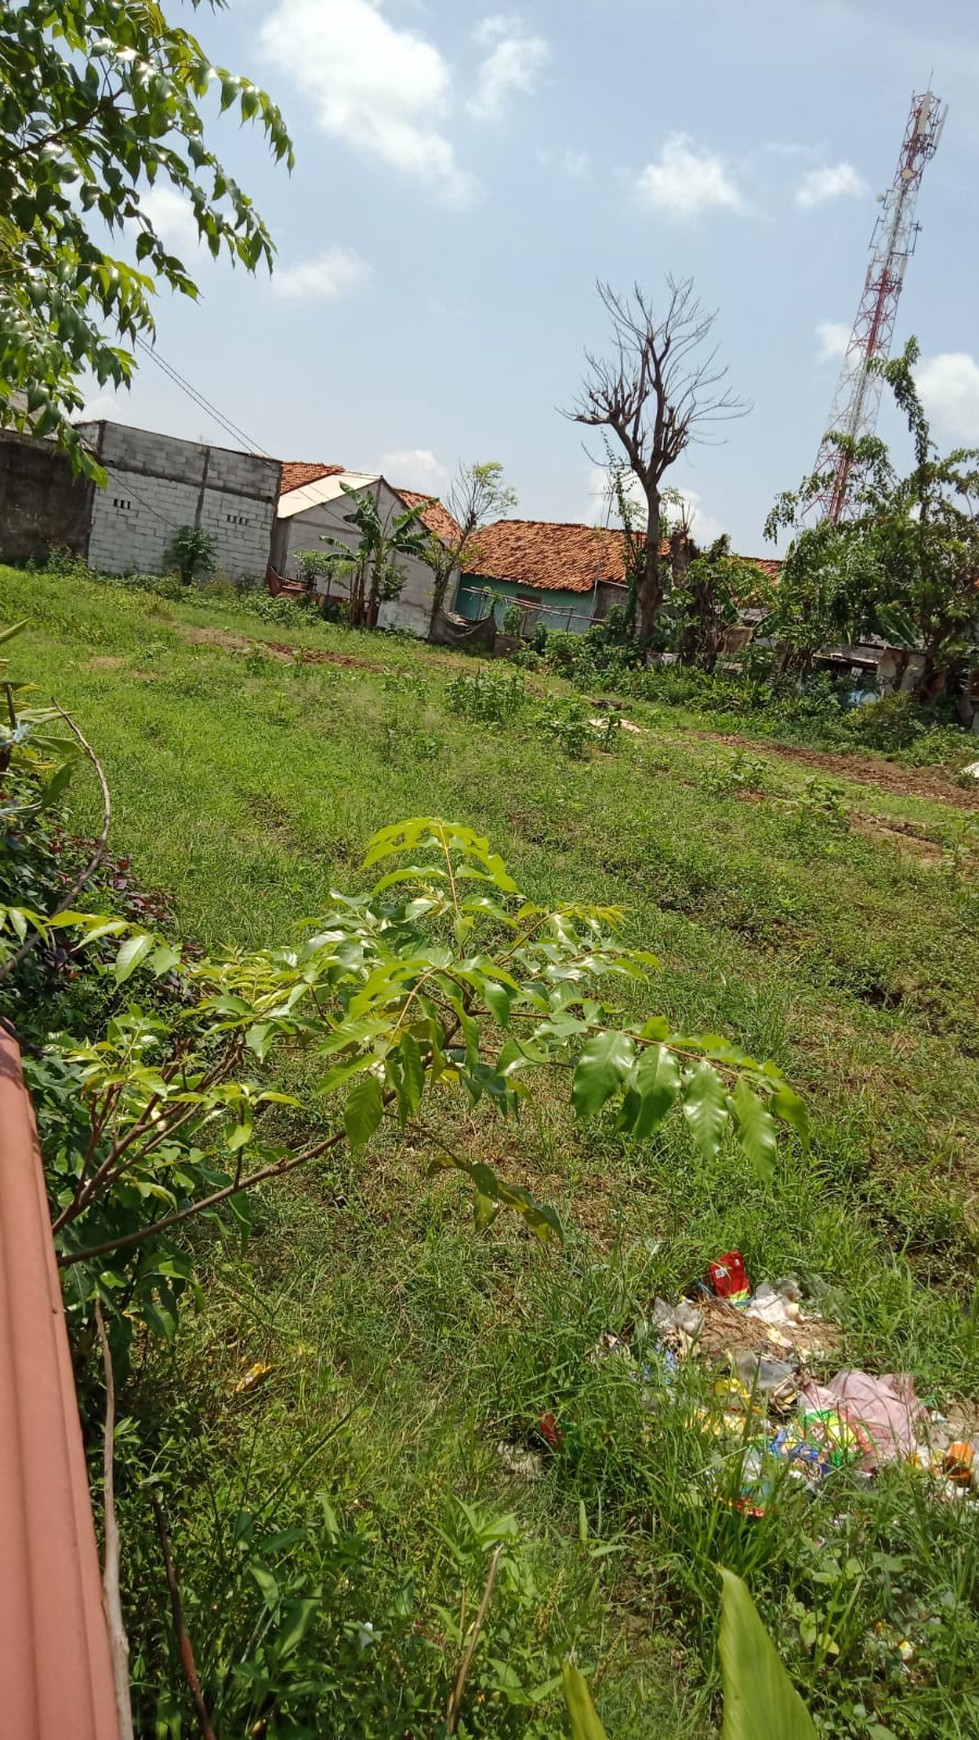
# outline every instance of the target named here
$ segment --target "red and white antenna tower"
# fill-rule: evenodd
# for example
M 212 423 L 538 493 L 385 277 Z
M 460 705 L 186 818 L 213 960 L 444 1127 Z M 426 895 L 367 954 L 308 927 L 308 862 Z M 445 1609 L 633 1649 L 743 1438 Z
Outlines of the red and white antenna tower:
M 844 435 L 853 440 L 875 433 L 883 383 L 880 375 L 869 367 L 874 360 L 888 358 L 906 269 L 916 247 L 920 227 L 914 215 L 925 166 L 938 148 L 948 110 L 931 91 L 914 95 L 895 178 L 883 201 L 873 234 L 864 290 L 848 344 L 830 416 L 829 432 L 823 439 L 815 470 L 831 474 L 831 480 L 814 505 L 835 523 L 846 513 L 854 463 L 832 436 Z

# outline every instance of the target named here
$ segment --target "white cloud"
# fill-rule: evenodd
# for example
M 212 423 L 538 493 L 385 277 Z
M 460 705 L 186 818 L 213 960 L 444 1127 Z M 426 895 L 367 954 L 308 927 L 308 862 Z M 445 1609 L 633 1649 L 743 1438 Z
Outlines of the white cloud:
M 969 353 L 943 353 L 924 360 L 915 371 L 916 382 L 925 410 L 940 432 L 951 441 L 966 444 L 979 444 L 979 365 Z
M 334 300 L 363 287 L 370 279 L 370 267 L 355 251 L 338 246 L 334 246 L 318 257 L 289 266 L 277 266 L 272 279 L 273 290 L 281 297 L 296 300 Z
M 102 392 L 85 402 L 78 420 L 88 422 L 103 421 L 126 422 L 125 409 L 125 401 L 122 394 L 110 392 Z
M 489 51 L 479 69 L 474 93 L 466 106 L 476 119 L 494 120 L 500 118 L 513 95 L 531 93 L 536 87 L 539 74 L 549 58 L 549 46 L 543 38 L 529 34 L 516 19 L 494 15 L 483 20 L 476 33 L 476 41 Z
M 840 322 L 824 321 L 817 324 L 816 333 L 819 343 L 818 360 L 821 362 L 840 359 L 846 355 L 852 330 L 845 324 Z
M 686 134 L 678 132 L 668 136 L 662 147 L 659 161 L 646 165 L 637 178 L 636 190 L 645 203 L 674 217 L 689 218 L 711 208 L 725 208 L 735 211 L 742 209 L 743 200 L 722 158 L 699 146 Z
M 587 484 L 588 502 L 585 518 L 586 523 L 615 528 L 621 524 L 617 501 L 613 498 L 609 512 L 610 476 L 604 465 L 593 465 L 589 471 Z M 692 535 L 698 545 L 706 550 L 727 529 L 703 507 L 699 493 L 688 488 L 674 491 L 679 497 Z M 630 472 L 625 483 L 627 496 L 636 510 L 638 527 L 646 524 L 646 504 L 638 479 Z M 668 501 L 663 507 L 663 517 L 668 522 L 677 518 L 677 505 Z
M 164 241 L 170 246 L 187 250 L 201 246 L 200 237 L 190 200 L 169 186 L 153 185 L 140 196 L 140 205 L 144 214 Z
M 461 203 L 471 196 L 475 184 L 457 163 L 454 147 L 440 126 L 450 105 L 451 70 L 438 48 L 413 31 L 395 26 L 383 14 L 377 0 L 280 0 L 260 30 L 260 41 L 267 56 L 313 100 L 319 125 L 326 133 L 404 173 L 432 185 L 444 198 Z
M 807 173 L 796 190 L 796 203 L 802 208 L 813 208 L 843 197 L 860 197 L 868 191 L 867 184 L 853 165 L 843 160 L 835 165 L 824 166 Z
M 544 167 L 556 167 L 560 173 L 571 179 L 585 180 L 591 177 L 591 158 L 588 151 L 566 148 L 562 150 L 540 149 L 536 150 L 536 157 L 539 164 Z
M 693 490 L 679 490 L 684 517 L 689 525 L 691 535 L 701 549 L 706 549 L 725 533 L 726 527 L 703 507 L 699 493 Z M 668 507 L 667 512 L 668 518 L 670 511 Z
M 621 524 L 617 501 L 612 492 L 612 481 L 610 473 L 605 466 L 594 464 L 589 470 L 586 487 L 588 502 L 584 517 L 587 524 L 616 527 Z M 626 494 L 636 511 L 638 524 L 644 525 L 646 521 L 646 505 L 639 481 L 631 470 L 623 479 Z
M 380 471 L 396 487 L 402 487 L 421 493 L 441 494 L 448 486 L 450 475 L 448 468 L 442 464 L 431 450 L 417 448 L 386 453 L 380 458 Z

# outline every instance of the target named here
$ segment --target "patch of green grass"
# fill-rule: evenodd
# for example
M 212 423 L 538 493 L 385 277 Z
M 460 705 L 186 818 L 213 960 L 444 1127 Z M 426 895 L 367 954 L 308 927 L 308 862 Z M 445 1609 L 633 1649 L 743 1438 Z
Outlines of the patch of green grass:
M 979 1396 L 975 1202 L 979 1165 L 978 934 L 968 812 L 920 787 L 878 787 L 758 749 L 738 751 L 641 702 L 627 711 L 644 729 L 575 760 L 534 725 L 533 708 L 470 718 L 450 704 L 480 667 L 427 648 L 313 623 L 285 629 L 231 608 L 0 570 L 0 617 L 32 622 L 16 653 L 35 681 L 73 714 L 104 760 L 114 799 L 113 842 L 142 882 L 165 887 L 185 932 L 205 943 L 272 944 L 361 880 L 362 845 L 379 825 L 415 813 L 443 813 L 485 830 L 533 899 L 622 903 L 630 940 L 658 953 L 663 968 L 642 999 L 692 1031 L 722 1030 L 786 1068 L 810 1102 L 816 1135 L 810 1157 L 788 1148 L 770 1191 L 749 1180 L 732 1150 L 705 1167 L 678 1128 L 635 1147 L 602 1119 L 576 1133 L 560 1083 L 496 1140 L 495 1158 L 559 1208 L 572 1233 L 564 1252 L 540 1252 L 510 1226 L 476 1239 L 449 1184 L 417 1185 L 417 1157 L 382 1143 L 367 1164 L 326 1166 L 266 1199 L 248 1251 L 216 1250 L 196 1234 L 208 1302 L 172 1357 L 137 1368 L 126 1405 L 154 1443 L 199 1659 L 220 1732 L 301 1734 L 302 1676 L 325 1675 L 319 1706 L 331 1731 L 367 1737 L 437 1732 L 460 1653 L 457 1631 L 479 1602 L 487 1555 L 458 1501 L 517 1522 L 466 1711 L 469 1734 L 555 1735 L 562 1719 L 546 1688 L 561 1654 L 576 1648 L 616 1740 L 712 1732 L 717 1561 L 742 1571 L 827 1736 L 979 1734 L 974 1668 L 979 1580 L 972 1510 L 936 1503 L 923 1477 L 900 1471 L 870 1492 L 839 1483 L 811 1501 L 785 1483 L 756 1522 L 732 1510 L 739 1468 L 699 1416 L 707 1384 L 693 1372 L 650 1408 L 633 1371 L 590 1356 L 604 1331 L 640 1337 L 654 1297 L 689 1285 L 720 1250 L 739 1246 L 756 1281 L 792 1270 L 834 1302 L 845 1361 L 914 1372 L 921 1394 L 941 1403 Z M 122 1456 L 136 1672 L 145 1731 L 177 1735 L 182 1699 L 141 1480 Z M 531 1483 L 505 1472 L 500 1442 L 545 1452 L 536 1421 L 549 1411 L 566 1423 L 565 1444 Z M 274 1656 L 286 1606 L 317 1590 L 319 1605 L 296 1657 Z M 96 824 L 94 780 L 73 795 L 78 825 Z M 270 1368 L 251 1390 L 235 1386 L 255 1361 Z M 461 1117 L 455 1143 L 477 1140 Z

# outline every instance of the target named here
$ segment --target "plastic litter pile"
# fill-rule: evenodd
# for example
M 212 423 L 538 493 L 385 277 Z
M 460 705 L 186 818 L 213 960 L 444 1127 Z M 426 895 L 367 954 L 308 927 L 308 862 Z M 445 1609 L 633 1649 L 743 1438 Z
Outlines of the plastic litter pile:
M 911 1376 L 839 1368 L 840 1330 L 830 1316 L 818 1310 L 791 1275 L 753 1289 L 740 1253 L 732 1250 L 712 1263 L 694 1298 L 680 1297 L 673 1305 L 657 1297 L 648 1323 L 658 1351 L 652 1363 L 641 1363 L 627 1340 L 606 1332 L 588 1358 L 593 1362 L 610 1358 L 623 1359 L 651 1409 L 675 1385 L 680 1363 L 693 1357 L 712 1371 L 713 1404 L 696 1407 L 697 1423 L 723 1441 L 714 1470 L 718 1488 L 736 1489 L 729 1502 L 746 1516 L 761 1516 L 781 1479 L 803 1481 L 813 1492 L 834 1472 L 846 1468 L 856 1480 L 870 1483 L 883 1463 L 900 1460 L 930 1474 L 937 1496 L 979 1504 L 979 1412 L 945 1417 L 919 1400 Z M 549 1455 L 572 1449 L 577 1436 L 574 1422 L 543 1412 L 524 1441 L 498 1444 L 501 1465 L 513 1478 L 541 1479 Z M 832 1305 L 832 1289 L 819 1292 L 820 1304 Z M 732 1454 L 738 1474 L 731 1482 Z
M 717 1431 L 736 1430 L 745 1449 L 741 1463 L 741 1494 L 734 1504 L 747 1514 L 761 1515 L 780 1472 L 816 1485 L 842 1466 L 869 1481 L 883 1463 L 900 1459 L 931 1472 L 948 1498 L 975 1498 L 979 1449 L 963 1435 L 962 1423 L 928 1411 L 916 1395 L 912 1377 L 844 1369 L 820 1382 L 811 1369 L 813 1363 L 825 1368 L 839 1339 L 835 1326 L 803 1303 L 800 1289 L 793 1276 L 752 1290 L 740 1252 L 728 1252 L 711 1264 L 701 1301 L 654 1302 L 653 1325 L 662 1347 L 672 1358 L 703 1357 L 727 1366 L 731 1375 L 716 1386 L 721 1410 L 709 1422 Z

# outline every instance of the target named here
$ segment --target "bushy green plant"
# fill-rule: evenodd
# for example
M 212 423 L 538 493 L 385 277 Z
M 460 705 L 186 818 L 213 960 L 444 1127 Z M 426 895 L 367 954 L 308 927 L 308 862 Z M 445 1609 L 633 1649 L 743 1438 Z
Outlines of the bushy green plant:
M 453 711 L 471 719 L 495 723 L 505 723 L 514 719 L 524 710 L 527 701 L 526 688 L 522 677 L 515 673 L 505 674 L 485 668 L 479 668 L 472 674 L 461 672 L 446 685 L 446 697 L 448 704 Z
M 589 744 L 595 741 L 595 733 L 590 723 L 587 711 L 575 697 L 569 697 L 564 699 L 552 700 L 542 705 L 536 715 L 535 722 L 542 733 L 556 741 L 571 759 L 583 759 L 586 755 Z M 606 726 L 604 748 L 612 747 L 611 731 Z
M 886 752 L 910 747 L 925 729 L 922 711 L 909 692 L 896 691 L 854 708 L 847 718 L 847 728 L 857 742 L 869 748 Z
M 186 583 L 175 573 L 159 575 L 132 572 L 116 576 L 99 576 L 105 582 L 131 592 L 151 594 L 173 601 L 180 599 L 185 595 Z
M 187 524 L 176 529 L 167 546 L 164 558 L 168 568 L 175 572 L 184 586 L 190 586 L 213 575 L 216 568 L 218 543 L 217 537 L 198 525 Z

